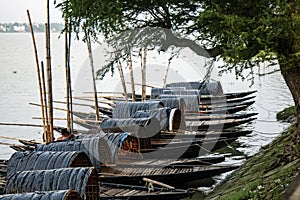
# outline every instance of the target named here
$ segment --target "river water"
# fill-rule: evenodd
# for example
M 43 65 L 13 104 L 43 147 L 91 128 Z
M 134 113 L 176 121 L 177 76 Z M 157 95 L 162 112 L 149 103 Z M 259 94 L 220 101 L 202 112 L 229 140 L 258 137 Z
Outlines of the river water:
M 0 103 L 0 122 L 37 124 L 41 124 L 40 120 L 32 119 L 32 117 L 40 117 L 40 108 L 29 105 L 30 102 L 39 103 L 39 94 L 35 63 L 31 38 L 30 34 L 26 33 L 5 33 L 0 35 L 0 90 L 1 94 Z M 246 137 L 240 137 L 237 142 L 236 150 L 240 154 L 230 157 L 231 163 L 236 161 L 238 163 L 246 157 L 257 153 L 261 147 L 269 143 L 281 133 L 289 124 L 276 121 L 276 113 L 293 104 L 291 95 L 279 71 L 278 72 L 273 74 L 265 76 L 259 76 L 255 75 L 254 84 L 250 87 L 250 81 L 246 81 L 236 80 L 232 73 L 226 74 L 219 78 L 225 92 L 257 90 L 255 104 L 249 108 L 249 111 L 258 113 L 257 120 L 247 126 L 246 129 L 252 129 L 253 133 Z M 64 48 L 64 41 L 62 36 L 59 40 L 59 34 L 52 34 L 52 59 L 54 100 L 63 100 L 65 95 Z M 71 54 L 72 78 L 75 82 L 75 90 L 87 82 L 80 82 L 84 77 L 78 78 L 78 74 L 82 73 L 82 66 L 87 64 L 88 55 L 85 43 L 73 40 Z M 0 136 L 5 136 L 29 140 L 33 139 L 41 141 L 42 128 L 7 126 L 0 126 Z M 36 35 L 36 38 L 40 60 L 45 60 L 44 34 L 40 33 Z M 100 91 L 108 88 L 120 78 L 115 77 L 111 77 L 104 83 L 97 80 L 97 85 Z M 0 145 L 0 159 L 9 159 L 14 150 L 4 145 Z M 18 140 L 0 139 L 0 142 L 18 144 Z M 65 113 L 56 110 L 55 117 L 64 117 Z M 53 125 L 65 126 L 65 121 L 55 121 Z M 152 72 L 162 73 L 158 68 Z M 184 75 L 185 78 L 194 75 L 190 71 L 190 75 Z M 151 73 L 149 79 L 157 76 Z M 174 70 L 175 75 L 180 69 Z M 262 67 L 262 71 L 269 69 Z M 168 78 L 169 81 L 173 79 Z

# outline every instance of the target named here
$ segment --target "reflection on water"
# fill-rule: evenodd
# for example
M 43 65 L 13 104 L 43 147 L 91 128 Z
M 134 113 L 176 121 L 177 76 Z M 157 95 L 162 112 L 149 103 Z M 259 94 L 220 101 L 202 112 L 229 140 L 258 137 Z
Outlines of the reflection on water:
M 23 34 L 0 34 L 0 65 L 1 69 L 0 78 L 0 90 L 1 94 L 0 103 L 0 122 L 7 122 L 41 124 L 40 120 L 32 120 L 33 116 L 40 117 L 40 109 L 29 105 L 30 102 L 39 102 L 35 64 L 30 35 L 26 33 Z M 261 147 L 271 142 L 284 129 L 289 125 L 276 121 L 276 113 L 284 108 L 293 104 L 290 93 L 280 73 L 277 73 L 261 77 L 256 76 L 254 85 L 249 89 L 250 82 L 236 81 L 234 75 L 230 74 L 226 74 L 220 78 L 225 92 L 229 92 L 251 90 L 257 90 L 255 104 L 248 110 L 259 113 L 256 121 L 246 126 L 246 128 L 253 129 L 253 133 L 246 137 L 240 137 L 234 145 L 230 148 L 225 149 L 223 153 L 230 153 L 233 155 L 227 158 L 225 163 L 239 163 L 245 160 L 245 157 L 250 156 L 258 152 Z M 52 65 L 53 69 L 54 99 L 63 100 L 65 93 L 64 64 L 64 43 L 63 39 L 58 39 L 58 34 L 52 35 L 52 56 L 53 60 Z M 41 141 L 41 128 L 0 126 L 0 136 L 6 136 L 25 139 L 34 139 Z M 86 46 L 80 42 L 74 41 L 73 43 L 71 63 L 72 63 L 72 78 L 75 80 L 79 71 L 87 56 Z M 41 60 L 45 60 L 44 51 L 44 34 L 36 34 L 39 55 Z M 6 146 L 0 145 L 0 159 L 8 159 L 14 151 Z M 0 139 L 1 142 L 16 144 L 19 143 L 14 140 Z M 55 117 L 64 117 L 65 114 L 59 111 L 55 112 Z M 54 125 L 65 126 L 64 121 L 56 121 Z M 103 87 L 108 86 L 98 81 L 98 86 Z M 224 175 L 214 178 L 217 179 L 223 178 Z

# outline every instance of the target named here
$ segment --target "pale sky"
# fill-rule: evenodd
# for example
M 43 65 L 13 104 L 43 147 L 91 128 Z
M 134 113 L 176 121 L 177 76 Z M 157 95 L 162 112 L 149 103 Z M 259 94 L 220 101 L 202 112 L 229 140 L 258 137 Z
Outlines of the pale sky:
M 19 22 L 28 22 L 28 19 L 26 11 L 27 9 L 30 11 L 31 19 L 34 22 L 45 23 L 46 21 L 46 0 L 0 0 L 1 3 L 0 8 L 0 23 Z M 61 11 L 54 6 L 54 0 L 50 0 L 50 21 L 52 22 L 56 22 L 63 23 L 63 20 L 61 16 Z M 61 0 L 57 0 L 58 3 Z

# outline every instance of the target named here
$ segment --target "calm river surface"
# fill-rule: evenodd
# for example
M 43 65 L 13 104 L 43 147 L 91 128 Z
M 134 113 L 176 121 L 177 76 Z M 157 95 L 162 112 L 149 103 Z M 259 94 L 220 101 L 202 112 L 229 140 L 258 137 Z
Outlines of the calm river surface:
M 39 102 L 39 96 L 34 55 L 30 33 L 6 33 L 0 35 L 0 91 L 1 95 L 0 102 L 0 122 L 41 124 L 40 120 L 32 119 L 32 117 L 40 117 L 40 108 L 29 105 L 30 102 Z M 259 113 L 257 116 L 258 119 L 247 127 L 254 130 L 252 134 L 246 137 L 239 138 L 237 142 L 238 146 L 236 150 L 240 152 L 239 156 L 232 156 L 229 162 L 239 162 L 245 158 L 241 155 L 250 156 L 256 153 L 262 146 L 267 144 L 277 137 L 279 133 L 289 125 L 285 123 L 280 123 L 276 121 L 276 113 L 284 108 L 293 104 L 290 93 L 280 73 L 276 73 L 266 76 L 260 77 L 256 76 L 254 85 L 249 89 L 250 82 L 236 81 L 233 74 L 226 74 L 220 78 L 225 92 L 229 92 L 253 90 L 257 90 L 255 103 L 249 110 Z M 59 34 L 52 34 L 52 57 L 54 100 L 63 100 L 65 95 L 64 48 L 64 38 L 58 39 Z M 0 136 L 5 136 L 30 140 L 33 139 L 41 141 L 41 128 L 6 126 L 0 126 Z M 88 56 L 85 43 L 73 41 L 71 53 L 72 75 L 73 80 L 78 79 L 77 75 Z M 44 34 L 40 33 L 36 36 L 40 60 L 45 60 L 44 51 Z M 8 159 L 14 151 L 7 146 L 0 145 L 0 159 Z M 99 90 L 106 88 L 110 88 L 110 82 L 103 83 L 98 81 Z M 14 144 L 18 144 L 16 140 L 0 139 L 0 142 L 4 142 Z M 53 125 L 65 126 L 64 121 L 55 121 Z M 65 114 L 61 112 L 55 112 L 55 117 L 64 117 Z

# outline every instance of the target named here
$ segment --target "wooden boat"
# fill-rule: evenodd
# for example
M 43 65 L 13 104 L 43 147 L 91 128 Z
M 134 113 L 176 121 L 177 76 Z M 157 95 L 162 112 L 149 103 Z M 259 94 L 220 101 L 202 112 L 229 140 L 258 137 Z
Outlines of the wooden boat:
M 174 187 L 163 184 L 163 186 L 167 186 L 165 187 L 159 187 L 155 186 L 155 188 L 153 185 L 145 186 L 138 186 L 128 185 L 128 183 L 125 184 L 109 183 L 101 181 L 100 184 L 100 199 L 121 199 L 128 200 L 126 199 L 142 200 L 146 199 L 151 200 L 156 200 L 167 199 L 174 200 L 186 198 L 192 196 L 194 192 L 189 190 L 175 189 Z M 157 181 L 151 181 L 151 184 L 153 183 L 157 183 Z M 158 185 L 162 185 L 162 184 L 158 183 Z M 143 179 L 146 180 L 150 180 L 148 179 Z
M 186 115 L 194 114 L 192 115 L 199 114 L 232 114 L 236 113 L 240 111 L 242 111 L 249 107 L 249 105 L 239 105 L 241 106 L 229 107 L 221 108 L 217 108 L 209 110 L 194 111 L 188 111 L 184 112 L 186 113 Z
M 231 119 L 219 120 L 201 121 L 187 121 L 186 124 L 187 130 L 194 131 L 212 130 L 216 130 L 221 131 L 224 129 L 226 129 L 241 125 L 252 121 L 256 119 L 257 118 L 247 118 L 245 119 Z
M 180 165 L 210 165 L 219 163 L 225 161 L 225 156 L 221 155 L 215 155 L 211 154 L 213 155 L 201 156 L 200 156 L 196 158 L 183 159 L 179 159 L 173 160 L 175 159 L 149 159 L 137 160 L 133 160 L 129 162 L 118 162 L 117 165 L 121 167 L 133 167 L 131 166 L 138 167 L 149 167 L 153 165 L 156 166 L 166 166 L 170 167 Z
M 147 167 L 147 164 L 144 168 L 143 166 L 127 167 L 115 166 L 111 168 L 109 167 L 105 167 L 101 168 L 101 172 L 99 173 L 99 177 L 101 181 L 105 182 L 124 183 L 128 183 L 143 184 L 143 178 L 148 178 L 157 181 L 161 181 L 167 184 L 171 184 L 175 185 L 184 182 L 190 182 L 192 181 L 210 177 L 223 173 L 234 170 L 238 168 L 237 166 L 212 166 L 190 165 L 180 165 L 169 167 L 164 167 L 152 165 Z
M 65 189 L 76 189 L 81 197 L 86 197 L 86 199 L 97 199 L 99 198 L 110 199 L 179 199 L 193 196 L 194 191 L 178 189 L 174 187 L 154 180 L 142 178 L 143 183 L 152 184 L 148 187 L 144 186 L 138 186 L 131 183 L 130 185 L 123 185 L 112 183 L 105 183 L 98 178 L 98 174 L 94 168 L 86 167 L 92 163 L 88 160 L 86 160 L 87 154 L 80 152 L 60 152 L 52 152 L 46 151 L 44 152 L 37 152 L 15 153 L 9 161 L 1 160 L 1 168 L 5 174 L 10 174 L 6 180 L 4 176 L 0 178 L 0 194 L 3 194 L 6 187 L 14 193 L 27 192 L 34 192 L 35 189 L 40 188 L 45 188 L 44 192 L 40 189 L 40 193 L 45 192 L 50 192 L 49 188 L 57 188 L 59 191 L 62 187 Z M 25 188 L 18 184 L 18 180 L 25 181 L 28 183 Z M 63 180 L 68 179 L 65 177 L 71 177 L 72 181 L 64 184 Z M 20 163 L 27 163 L 27 168 L 22 166 Z M 82 164 L 80 160 L 81 156 L 85 160 Z M 64 163 L 60 163 L 55 160 L 61 160 Z M 53 161 L 52 159 L 54 155 L 55 159 Z M 37 162 L 43 160 L 46 162 Z M 35 161 L 31 164 L 28 162 Z M 31 170 L 30 170 L 32 166 L 35 167 Z M 64 164 L 65 160 L 68 164 Z M 53 178 L 48 177 L 53 175 Z
M 244 110 L 254 103 L 256 102 L 254 101 L 250 101 L 248 102 L 237 103 L 226 105 L 221 105 L 223 104 L 218 105 L 218 104 L 213 106 L 211 105 L 203 107 L 199 106 L 199 111 L 191 110 L 185 110 L 185 115 L 190 116 L 188 115 L 211 114 L 231 114 L 236 113 L 240 111 Z M 112 117 L 112 113 L 113 109 L 104 108 L 100 107 L 99 110 L 101 113 L 107 115 L 108 117 Z
M 129 185 L 125 185 L 114 183 L 106 183 L 98 180 L 99 190 L 98 195 L 99 193 L 98 199 L 142 199 L 180 199 L 190 197 L 195 193 L 189 190 L 177 189 L 174 187 L 157 181 L 153 181 L 149 179 L 143 179 L 144 183 L 148 183 L 150 186 Z M 0 195 L 5 193 L 6 182 L 5 177 L 0 177 Z M 27 196 L 25 195 L 18 199 L 22 199 Z M 36 194 L 43 194 L 43 192 L 41 191 Z M 72 197 L 71 195 L 69 199 L 77 199 Z M 79 199 L 81 199 L 79 194 L 78 192 Z M 89 199 L 96 199 L 94 198 L 86 198 Z M 86 191 L 89 193 L 93 191 Z M 0 196 L 0 200 L 3 197 Z M 5 197 L 7 199 L 11 199 L 6 197 Z
M 201 99 L 204 100 L 209 100 L 213 101 L 222 99 L 226 98 L 224 99 L 233 99 L 245 97 L 249 95 L 253 94 L 257 92 L 256 90 L 252 91 L 243 92 L 231 93 L 226 93 L 222 95 L 218 96 L 212 95 L 201 95 Z
M 188 121 L 207 121 L 214 120 L 231 119 L 243 119 L 252 117 L 258 114 L 259 113 L 242 113 L 240 114 L 206 114 L 202 114 L 198 115 L 198 114 L 193 115 L 189 115 L 185 116 L 185 120 Z
M 247 101 L 255 98 L 255 96 L 248 96 L 258 91 L 248 91 L 250 92 L 234 93 L 230 93 L 219 96 L 207 95 L 200 95 L 200 100 L 199 105 L 206 105 L 217 104 L 221 104 L 228 103 L 226 104 L 235 103 L 239 103 Z M 125 101 L 125 98 L 115 97 L 103 97 L 107 100 L 111 102 L 110 106 L 111 105 L 118 101 Z M 141 101 L 141 95 L 137 95 L 136 97 L 136 101 Z M 151 96 L 149 95 L 147 95 L 146 98 L 146 100 L 154 99 L 149 97 Z M 130 102 L 131 95 L 129 96 L 129 100 Z
M 227 146 L 238 138 L 212 138 L 210 139 L 205 139 L 200 142 L 194 142 L 190 140 L 181 142 L 174 142 L 168 143 L 164 141 L 160 142 L 157 144 L 151 144 L 151 148 L 141 148 L 140 150 L 141 156 L 140 160 L 157 159 L 176 159 L 191 158 L 195 158 L 201 156 L 207 155 L 207 154 Z
M 245 136 L 252 133 L 252 131 L 250 130 L 224 130 L 220 132 L 216 131 L 192 131 L 194 132 L 187 131 L 183 133 L 176 133 L 176 134 L 172 132 L 161 132 L 159 136 L 159 138 L 166 139 L 171 139 L 175 137 L 178 138 L 186 139 L 201 138 L 216 138 L 220 137 L 225 138 L 237 138 L 243 136 Z
M 199 108 L 201 110 L 205 110 L 220 109 L 224 109 L 224 110 L 229 107 L 234 107 L 246 105 L 249 106 L 255 103 L 255 101 L 245 101 L 247 102 L 233 103 L 218 104 L 204 105 L 200 105 Z
M 222 104 L 227 103 L 225 104 L 236 103 L 241 103 L 246 101 L 251 100 L 255 98 L 255 96 L 247 96 L 245 97 L 238 98 L 226 99 L 227 98 L 220 99 L 222 98 L 218 99 L 207 100 L 205 99 L 200 99 L 200 101 L 199 105 L 205 105 L 218 104 Z
M 175 122 L 172 124 L 180 124 L 186 126 L 188 128 L 185 130 L 207 130 L 209 127 L 214 129 L 219 127 L 225 129 L 242 124 L 255 120 L 255 118 L 250 118 L 258 114 L 256 113 L 234 114 L 226 114 L 227 112 L 231 113 L 236 112 L 249 106 L 250 105 L 243 105 L 235 107 L 230 107 L 222 108 L 217 109 L 213 110 L 208 110 L 196 112 L 194 111 L 186 111 L 185 118 L 184 116 L 185 121 L 181 122 L 175 120 L 180 117 L 176 117 L 171 121 Z M 129 131 L 136 130 L 138 126 L 142 127 L 137 124 L 133 127 L 127 126 L 129 127 L 117 125 L 119 126 L 110 127 L 102 126 L 101 122 L 95 121 L 95 116 L 86 115 L 87 118 L 78 121 L 74 119 L 74 122 L 86 128 L 90 129 L 94 129 L 101 128 L 106 131 L 113 132 Z M 181 130 L 185 129 L 182 125 Z M 130 118 L 132 119 L 127 120 L 134 120 L 134 118 Z M 82 114 L 81 117 L 85 117 Z M 116 123 L 119 124 L 121 123 Z

